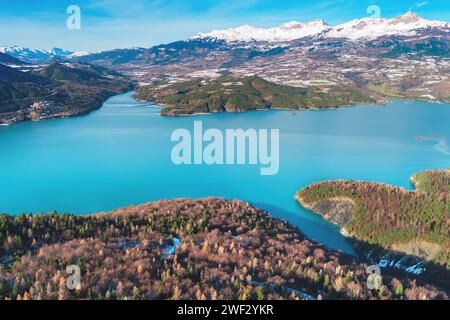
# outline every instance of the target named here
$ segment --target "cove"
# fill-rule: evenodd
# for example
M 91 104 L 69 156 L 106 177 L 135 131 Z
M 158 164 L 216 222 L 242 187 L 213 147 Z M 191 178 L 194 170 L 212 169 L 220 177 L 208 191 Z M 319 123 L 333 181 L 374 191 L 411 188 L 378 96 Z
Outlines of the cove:
M 330 179 L 350 179 L 382 182 L 411 189 L 409 175 L 421 170 L 450 167 L 449 143 L 450 139 L 450 105 L 413 101 L 393 101 L 382 107 L 373 105 L 322 111 L 258 111 L 238 114 L 226 113 L 185 117 L 161 117 L 157 106 L 134 101 L 131 92 L 110 98 L 102 108 L 88 115 L 74 118 L 21 123 L 8 127 L 0 127 L 0 211 L 11 214 L 49 212 L 84 214 L 110 210 L 160 199 L 215 196 L 245 200 L 297 226 L 307 236 L 332 248 L 352 252 L 350 244 L 339 232 L 338 228 L 300 207 L 293 198 L 299 188 L 316 181 Z M 192 128 L 195 121 L 202 121 L 204 129 L 279 129 L 279 148 L 280 156 L 279 173 L 271 176 L 260 176 L 259 167 L 250 165 L 230 166 L 176 166 L 171 160 L 171 133 L 178 128 Z

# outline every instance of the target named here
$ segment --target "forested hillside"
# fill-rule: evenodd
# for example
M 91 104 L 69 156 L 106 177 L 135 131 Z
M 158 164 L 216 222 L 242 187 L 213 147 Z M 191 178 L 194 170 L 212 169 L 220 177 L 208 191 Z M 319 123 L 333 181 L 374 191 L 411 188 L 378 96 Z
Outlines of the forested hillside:
M 186 115 L 199 113 L 222 112 L 241 112 L 262 109 L 318 109 L 335 108 L 340 106 L 374 102 L 369 96 L 355 89 L 348 87 L 331 87 L 326 89 L 318 87 L 299 88 L 276 84 L 255 76 L 247 77 L 236 77 L 224 76 L 215 80 L 204 83 L 201 79 L 166 85 L 154 86 L 143 86 L 138 88 L 136 97 L 141 100 L 154 101 L 168 107 L 161 111 L 161 115 Z
M 334 219 L 347 235 L 371 244 L 379 245 L 385 248 L 413 253 L 448 267 L 450 266 L 450 242 L 449 238 L 450 222 L 450 170 L 435 170 L 418 173 L 412 177 L 412 182 L 417 188 L 416 192 L 382 184 L 356 181 L 326 181 L 313 184 L 299 191 L 296 197 L 302 205 L 320 214 L 326 215 L 330 219 Z M 335 209 L 349 198 L 353 203 L 340 210 Z
M 294 228 L 285 222 L 274 219 L 266 213 L 243 202 L 210 198 L 198 200 L 183 199 L 168 201 L 161 201 L 114 211 L 110 213 L 86 216 L 62 215 L 57 214 L 9 216 L 0 214 L 0 298 L 7 299 L 260 299 L 448 299 L 448 294 L 426 283 L 419 284 L 410 279 L 384 276 L 382 290 L 369 290 L 366 285 L 366 265 L 349 256 L 328 249 L 307 239 Z M 65 268 L 69 265 L 80 266 L 81 281 L 72 292 L 66 285 L 68 275 Z
M 36 120 L 59 117 L 65 117 L 82 114 L 99 108 L 105 100 L 113 95 L 133 89 L 132 83 L 124 77 L 112 71 L 107 71 L 103 68 L 86 64 L 67 64 L 56 62 L 41 68 L 36 68 L 32 71 L 22 71 L 0 64 L 0 124 L 10 124 L 26 120 Z

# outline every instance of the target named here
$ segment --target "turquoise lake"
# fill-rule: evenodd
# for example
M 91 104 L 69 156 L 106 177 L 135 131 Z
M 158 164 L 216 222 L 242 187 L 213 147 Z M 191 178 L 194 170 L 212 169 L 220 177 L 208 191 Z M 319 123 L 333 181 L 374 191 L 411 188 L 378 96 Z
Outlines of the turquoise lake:
M 247 201 L 298 226 L 307 236 L 333 248 L 351 252 L 351 246 L 335 227 L 300 207 L 293 198 L 297 190 L 315 181 L 330 179 L 351 179 L 382 182 L 411 189 L 409 175 L 421 170 L 450 167 L 450 104 L 433 104 L 417 101 L 393 101 L 384 106 L 361 106 L 322 111 L 261 111 L 238 114 L 230 113 L 170 118 L 160 116 L 158 107 L 140 103 L 132 99 L 132 92 L 109 99 L 102 108 L 88 115 L 74 118 L 21 123 L 10 127 L 0 127 L 0 212 L 15 214 L 26 212 L 51 212 L 83 214 L 109 210 L 159 199 L 216 196 Z M 260 128 L 280 130 L 280 172 L 273 176 L 261 176 L 258 165 L 175 166 L 171 160 L 171 149 L 175 144 L 170 139 L 172 131 L 178 128 L 192 129 L 195 120 L 202 120 L 204 129 Z

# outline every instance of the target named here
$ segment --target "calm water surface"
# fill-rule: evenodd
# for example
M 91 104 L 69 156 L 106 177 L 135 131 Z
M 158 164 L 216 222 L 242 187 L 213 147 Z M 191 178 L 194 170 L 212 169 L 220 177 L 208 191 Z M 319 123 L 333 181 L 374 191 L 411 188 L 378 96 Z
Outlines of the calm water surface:
M 299 188 L 318 180 L 342 178 L 382 182 L 411 189 L 409 177 L 412 173 L 425 169 L 450 167 L 450 105 L 421 102 L 394 101 L 385 106 L 362 106 L 323 111 L 262 111 L 239 114 L 226 113 L 201 116 L 168 118 L 159 116 L 159 108 L 134 101 L 131 93 L 112 97 L 103 108 L 86 116 L 74 118 L 22 123 L 9 127 L 0 127 L 0 212 L 10 213 L 59 211 L 80 214 L 98 212 L 154 200 L 184 197 L 220 196 L 245 200 L 295 224 L 309 237 L 336 249 L 351 252 L 350 244 L 339 234 L 338 229 L 303 209 L 294 201 L 294 194 Z M 276 128 L 280 129 L 280 170 L 276 176 L 260 176 L 258 166 L 177 166 L 171 163 L 170 155 L 173 144 L 170 140 L 171 132 L 177 128 L 192 129 L 194 120 L 203 120 L 203 128 Z

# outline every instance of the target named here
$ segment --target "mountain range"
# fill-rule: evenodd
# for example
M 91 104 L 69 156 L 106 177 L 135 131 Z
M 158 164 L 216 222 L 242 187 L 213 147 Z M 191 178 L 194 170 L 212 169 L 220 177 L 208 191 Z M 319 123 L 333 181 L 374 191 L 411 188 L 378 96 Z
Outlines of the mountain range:
M 73 59 L 80 61 L 97 64 L 116 69 L 127 74 L 139 72 L 130 68 L 130 64 L 138 66 L 177 64 L 186 62 L 193 59 L 205 58 L 192 70 L 205 69 L 216 69 L 227 68 L 238 65 L 255 58 L 268 58 L 284 54 L 295 49 L 307 48 L 311 50 L 320 51 L 318 46 L 327 47 L 332 46 L 350 49 L 363 46 L 370 47 L 372 51 L 376 45 L 380 54 L 388 54 L 386 50 L 394 50 L 392 56 L 404 53 L 413 53 L 418 50 L 433 55 L 448 56 L 448 40 L 450 36 L 450 24 L 446 22 L 423 19 L 416 14 L 410 12 L 403 15 L 390 19 L 361 18 L 333 27 L 321 20 L 315 20 L 308 22 L 289 22 L 280 26 L 266 29 L 253 27 L 248 25 L 222 30 L 215 30 L 208 33 L 201 33 L 188 39 L 146 48 L 119 49 L 84 55 Z M 416 43 L 421 40 L 433 38 L 433 43 L 416 48 Z M 149 74 L 140 69 L 140 74 Z M 146 82 L 149 77 L 144 77 Z
M 6 54 L 27 63 L 46 63 L 53 59 L 58 58 L 67 59 L 82 56 L 88 54 L 87 52 L 74 52 L 66 50 L 59 48 L 53 48 L 49 50 L 40 50 L 25 48 L 17 46 L 0 46 L 0 53 Z
M 353 20 L 333 27 L 329 25 L 323 20 L 315 20 L 308 22 L 300 22 L 294 21 L 283 24 L 281 26 L 267 29 L 253 27 L 248 25 L 222 30 L 215 30 L 211 32 L 198 34 L 194 39 L 206 39 L 210 38 L 232 42 L 255 42 L 264 41 L 273 43 L 291 41 L 309 36 L 313 36 L 319 38 L 347 38 L 352 40 L 369 39 L 374 39 L 385 36 L 409 36 L 418 35 L 422 30 L 450 32 L 450 24 L 446 22 L 424 19 L 411 11 L 403 15 L 390 19 L 365 18 Z
M 345 23 L 333 26 L 322 20 L 317 19 L 307 22 L 290 21 L 277 27 L 267 28 L 261 28 L 245 25 L 235 28 L 231 28 L 202 33 L 183 41 L 178 41 L 171 44 L 154 46 L 150 48 L 140 48 L 120 49 L 95 53 L 90 53 L 83 51 L 74 52 L 58 48 L 53 48 L 49 50 L 38 50 L 14 46 L 0 46 L 0 53 L 4 53 L 28 63 L 45 63 L 55 58 L 70 59 L 79 59 L 84 61 L 95 60 L 103 57 L 107 59 L 112 56 L 121 58 L 114 64 L 121 64 L 140 57 L 151 58 L 158 55 L 158 51 L 165 48 L 172 50 L 185 50 L 190 46 L 185 43 L 190 43 L 201 50 L 203 46 L 198 46 L 199 43 L 208 43 L 207 47 L 225 43 L 235 45 L 239 43 L 247 45 L 263 43 L 277 45 L 306 38 L 323 39 L 346 39 L 354 41 L 367 41 L 390 36 L 414 36 L 427 35 L 446 36 L 450 35 L 450 22 L 423 19 L 415 13 L 409 12 L 403 15 L 390 19 L 384 18 L 367 18 L 355 19 Z
M 207 33 L 200 33 L 192 39 L 205 39 L 210 38 L 222 40 L 229 42 L 247 42 L 258 41 L 277 42 L 290 41 L 304 37 L 316 35 L 330 29 L 330 26 L 322 20 L 314 20 L 306 23 L 293 21 L 283 24 L 280 26 L 266 29 L 262 28 L 258 28 L 248 25 L 244 25 L 236 28 L 232 28 L 221 30 L 217 30 Z

